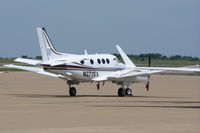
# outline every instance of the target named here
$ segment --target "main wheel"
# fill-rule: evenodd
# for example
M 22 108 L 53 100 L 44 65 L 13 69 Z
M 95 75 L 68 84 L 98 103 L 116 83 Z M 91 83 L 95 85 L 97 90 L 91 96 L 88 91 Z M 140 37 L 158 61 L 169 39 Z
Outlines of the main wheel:
M 76 96 L 76 88 L 75 87 L 71 87 L 69 90 L 70 97 L 71 96 Z
M 125 92 L 123 88 L 119 88 L 118 91 L 118 96 L 123 97 L 125 94 Z
M 131 96 L 132 94 L 132 90 L 129 88 L 127 88 L 126 91 L 126 95 L 127 95 Z

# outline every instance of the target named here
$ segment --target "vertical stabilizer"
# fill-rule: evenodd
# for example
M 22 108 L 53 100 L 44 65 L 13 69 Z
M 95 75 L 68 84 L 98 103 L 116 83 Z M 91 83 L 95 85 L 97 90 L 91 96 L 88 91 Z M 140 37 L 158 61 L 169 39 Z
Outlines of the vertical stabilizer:
M 56 51 L 54 47 L 53 46 L 53 45 L 50 40 L 45 30 L 45 28 L 37 28 L 38 37 L 39 41 L 40 47 L 42 58 L 42 59 L 44 62 L 55 58 L 59 58 L 62 54 Z
M 116 45 L 116 47 L 122 58 L 126 66 L 131 67 L 132 68 L 133 67 L 137 67 L 135 65 L 129 58 L 126 54 L 120 47 L 119 45 Z

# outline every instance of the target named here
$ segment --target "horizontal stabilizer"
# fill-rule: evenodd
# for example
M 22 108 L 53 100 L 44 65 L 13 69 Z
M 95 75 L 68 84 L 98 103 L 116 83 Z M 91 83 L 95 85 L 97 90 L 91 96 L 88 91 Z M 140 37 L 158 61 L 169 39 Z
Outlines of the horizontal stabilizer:
M 59 75 L 55 74 L 54 74 L 47 72 L 44 71 L 43 68 L 31 67 L 20 66 L 11 64 L 9 65 L 4 65 L 5 67 L 14 68 L 15 68 L 28 71 L 35 72 L 40 74 L 49 76 L 59 78 L 65 78 L 63 79 L 67 78 L 63 76 L 58 74 Z
M 41 60 L 27 59 L 22 58 L 18 58 L 14 60 L 17 62 L 24 63 L 32 65 L 36 65 L 37 66 L 41 64 L 43 62 Z
M 78 62 L 80 62 L 80 60 L 88 60 L 88 58 L 78 57 L 73 56 L 73 58 L 69 58 L 65 59 L 67 58 L 62 58 L 50 60 L 42 63 L 43 64 L 54 66 L 61 65 L 65 65 L 69 63 Z

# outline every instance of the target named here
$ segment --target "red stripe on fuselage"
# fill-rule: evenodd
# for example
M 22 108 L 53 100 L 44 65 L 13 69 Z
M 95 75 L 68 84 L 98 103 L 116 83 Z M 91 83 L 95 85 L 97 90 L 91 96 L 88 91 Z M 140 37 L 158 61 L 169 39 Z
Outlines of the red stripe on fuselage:
M 70 65 L 61 65 L 53 66 L 53 67 L 49 65 L 44 65 L 42 66 L 55 68 L 57 67 L 58 68 L 74 68 L 87 69 L 95 69 L 97 68 L 87 67 L 78 66 Z

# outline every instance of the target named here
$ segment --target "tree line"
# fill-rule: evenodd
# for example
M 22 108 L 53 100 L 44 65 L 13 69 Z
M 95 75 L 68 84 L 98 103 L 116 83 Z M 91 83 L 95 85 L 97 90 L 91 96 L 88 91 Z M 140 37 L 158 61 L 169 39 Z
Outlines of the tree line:
M 195 61 L 200 61 L 200 58 L 196 57 L 188 56 L 175 55 L 171 56 L 166 56 L 159 53 L 148 53 L 146 54 L 141 54 L 135 55 L 131 54 L 133 55 L 128 55 L 132 60 L 136 60 L 136 61 L 138 60 L 143 61 L 149 58 L 149 55 L 152 59 L 157 60 L 180 60 Z M 23 55 L 20 57 L 25 58 L 34 59 L 41 60 L 42 58 L 42 56 L 30 57 L 26 56 L 28 55 Z M 15 57 L 7 58 L 9 57 L 4 58 L 0 57 L 0 59 L 8 60 L 12 60 L 16 59 Z M 120 54 L 112 54 L 115 55 L 118 59 L 122 59 L 121 58 Z
M 149 58 L 150 57 L 155 60 L 181 60 L 196 61 L 200 61 L 200 58 L 197 57 L 187 56 L 176 55 L 170 56 L 169 57 L 161 54 L 159 53 L 149 53 L 145 54 L 133 55 L 128 55 L 130 58 L 137 61 L 138 60 L 144 61 L 144 60 Z M 117 58 L 121 59 L 121 58 L 120 54 L 114 54 Z

